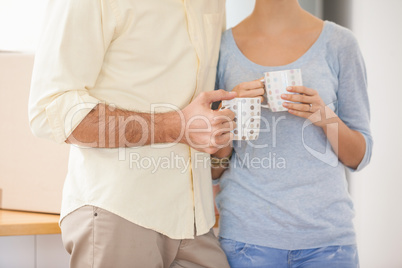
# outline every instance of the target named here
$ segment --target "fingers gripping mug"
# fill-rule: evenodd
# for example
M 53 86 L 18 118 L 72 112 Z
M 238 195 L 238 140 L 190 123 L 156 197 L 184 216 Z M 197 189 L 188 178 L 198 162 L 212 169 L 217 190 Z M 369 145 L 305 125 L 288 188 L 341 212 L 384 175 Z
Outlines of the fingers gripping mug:
M 231 100 L 223 100 L 221 109 L 229 109 L 233 111 L 235 115 L 234 121 L 236 122 L 237 126 L 233 131 L 234 136 L 234 140 L 254 140 L 258 138 L 260 130 L 261 112 L 261 103 L 260 98 L 235 98 Z
M 270 108 L 272 112 L 276 112 L 287 111 L 287 108 L 283 107 L 284 100 L 281 97 L 282 94 L 292 94 L 285 89 L 289 86 L 302 86 L 302 78 L 300 69 L 293 69 L 289 70 L 271 72 L 264 73 L 264 79 L 261 80 L 265 85 L 264 103 L 263 103 L 262 107 Z

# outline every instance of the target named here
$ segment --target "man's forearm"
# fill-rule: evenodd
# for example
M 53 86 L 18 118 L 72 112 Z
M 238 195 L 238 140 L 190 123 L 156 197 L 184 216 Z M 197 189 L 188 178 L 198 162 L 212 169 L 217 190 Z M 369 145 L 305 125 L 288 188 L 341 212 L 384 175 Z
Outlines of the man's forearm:
M 93 109 L 75 129 L 71 135 L 67 138 L 66 142 L 88 147 L 103 148 L 131 147 L 148 145 L 154 143 L 159 143 L 180 142 L 179 138 L 182 130 L 182 121 L 179 113 L 175 112 L 161 113 L 142 113 L 117 109 L 103 104 L 99 104 Z
M 231 139 L 230 131 L 234 128 L 234 113 L 228 109 L 220 111 L 215 111 L 211 110 L 211 103 L 222 100 L 229 100 L 235 97 L 236 93 L 228 92 L 221 90 L 207 92 L 202 92 L 185 107 L 181 110 L 177 107 L 169 104 L 165 107 L 175 110 L 173 112 L 161 113 L 142 113 L 122 110 L 103 104 L 97 105 L 80 123 L 66 140 L 67 143 L 76 144 L 81 146 L 99 148 L 137 147 L 147 145 L 159 143 L 183 143 L 197 150 L 211 154 L 216 152 L 227 144 Z

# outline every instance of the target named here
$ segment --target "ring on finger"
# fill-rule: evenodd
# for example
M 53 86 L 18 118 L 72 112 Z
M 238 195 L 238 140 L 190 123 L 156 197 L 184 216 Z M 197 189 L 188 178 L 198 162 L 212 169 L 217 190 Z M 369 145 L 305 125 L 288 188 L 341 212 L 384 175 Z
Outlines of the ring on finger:
M 310 102 L 309 107 L 309 112 L 311 112 L 312 108 L 312 104 Z

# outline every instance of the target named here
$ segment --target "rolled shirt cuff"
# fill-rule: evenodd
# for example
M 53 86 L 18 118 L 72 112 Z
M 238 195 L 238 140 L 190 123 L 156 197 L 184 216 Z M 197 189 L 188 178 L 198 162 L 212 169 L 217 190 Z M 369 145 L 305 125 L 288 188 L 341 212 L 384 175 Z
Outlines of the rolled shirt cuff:
M 66 140 L 80 123 L 101 101 L 89 95 L 87 91 L 81 90 L 75 90 L 64 93 L 58 97 L 46 107 L 46 114 L 48 121 L 50 127 L 55 140 L 58 143 L 64 143 Z

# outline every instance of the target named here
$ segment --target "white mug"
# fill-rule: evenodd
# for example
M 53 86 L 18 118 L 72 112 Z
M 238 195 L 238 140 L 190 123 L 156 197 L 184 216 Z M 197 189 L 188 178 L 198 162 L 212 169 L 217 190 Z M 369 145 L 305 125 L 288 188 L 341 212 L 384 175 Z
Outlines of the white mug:
M 232 110 L 235 114 L 234 122 L 236 122 L 237 126 L 233 131 L 234 136 L 234 140 L 254 140 L 258 138 L 260 130 L 261 112 L 261 103 L 260 98 L 235 98 L 231 100 L 223 100 L 221 109 L 228 109 Z
M 285 102 L 281 97 L 282 94 L 296 94 L 287 91 L 286 88 L 289 86 L 302 86 L 302 77 L 300 69 L 293 69 L 289 70 L 271 72 L 264 73 L 264 79 L 260 81 L 262 81 L 265 86 L 264 102 L 262 107 L 271 109 L 272 112 L 276 112 L 287 111 L 287 108 L 283 107 L 283 103 Z

